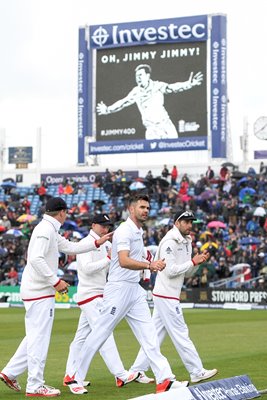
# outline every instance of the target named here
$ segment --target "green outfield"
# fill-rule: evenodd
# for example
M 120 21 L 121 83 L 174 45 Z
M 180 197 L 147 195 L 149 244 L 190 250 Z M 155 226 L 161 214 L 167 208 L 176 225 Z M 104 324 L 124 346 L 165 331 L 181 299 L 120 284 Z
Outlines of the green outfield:
M 219 373 L 216 379 L 226 378 L 238 375 L 248 375 L 258 389 L 267 389 L 267 341 L 266 337 L 267 327 L 267 311 L 263 310 L 244 311 L 228 310 L 184 309 L 184 315 L 190 329 L 191 336 L 200 354 L 206 368 L 217 368 Z M 69 345 L 73 337 L 77 324 L 79 313 L 78 309 L 61 310 L 57 309 L 45 374 L 46 383 L 59 388 L 62 392 L 61 399 L 72 399 L 79 396 L 72 395 L 67 388 L 62 386 L 62 382 Z M 93 362 L 87 378 L 91 381 L 88 398 L 101 400 L 108 399 L 124 400 L 154 392 L 156 386 L 133 383 L 121 388 L 116 388 L 114 378 L 107 369 L 98 353 Z M 0 333 L 0 355 L 1 359 L 0 370 L 13 354 L 24 334 L 24 310 L 18 308 L 0 309 L 1 328 Z M 139 346 L 127 324 L 124 320 L 115 330 L 115 337 L 125 368 L 129 368 L 137 353 Z M 188 379 L 188 375 L 169 339 L 167 339 L 162 346 L 162 352 L 168 359 L 174 372 L 178 379 Z M 22 374 L 19 380 L 24 390 L 20 393 L 13 392 L 0 381 L 0 398 L 5 400 L 14 399 L 25 399 L 24 393 L 26 374 Z M 148 375 L 152 375 L 150 370 Z

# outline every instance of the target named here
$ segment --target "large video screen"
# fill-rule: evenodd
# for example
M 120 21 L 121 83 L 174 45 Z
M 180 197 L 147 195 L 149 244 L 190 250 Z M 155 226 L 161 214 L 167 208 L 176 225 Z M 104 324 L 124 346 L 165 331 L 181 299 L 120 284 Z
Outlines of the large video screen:
M 78 162 L 83 162 L 84 154 L 110 154 L 115 153 L 197 150 L 208 150 L 208 136 L 211 135 L 212 153 L 213 157 L 224 157 L 226 152 L 226 108 L 227 104 L 226 83 L 226 17 L 217 15 L 212 17 L 207 15 L 162 20 L 93 26 L 79 29 L 78 125 Z
M 175 139 L 179 137 L 198 136 L 207 136 L 207 104 L 206 65 L 206 41 L 201 43 L 173 44 L 158 44 L 154 45 L 102 50 L 97 51 L 96 76 L 96 141 L 119 140 L 136 140 Z

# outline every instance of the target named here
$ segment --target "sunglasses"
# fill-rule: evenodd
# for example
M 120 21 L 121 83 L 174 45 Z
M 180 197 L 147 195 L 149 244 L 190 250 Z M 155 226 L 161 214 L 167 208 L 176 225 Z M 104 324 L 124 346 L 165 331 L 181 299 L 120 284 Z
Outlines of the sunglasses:
M 192 211 L 186 211 L 182 213 L 176 220 L 177 221 L 183 218 L 190 218 L 195 219 L 195 217 Z

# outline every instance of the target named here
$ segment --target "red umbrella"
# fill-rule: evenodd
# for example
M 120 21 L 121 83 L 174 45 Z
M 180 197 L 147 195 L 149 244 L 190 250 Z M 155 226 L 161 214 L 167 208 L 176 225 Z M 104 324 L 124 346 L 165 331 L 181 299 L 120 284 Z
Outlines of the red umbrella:
M 221 221 L 212 221 L 208 223 L 207 226 L 209 228 L 220 228 L 224 229 L 226 228 L 226 224 Z

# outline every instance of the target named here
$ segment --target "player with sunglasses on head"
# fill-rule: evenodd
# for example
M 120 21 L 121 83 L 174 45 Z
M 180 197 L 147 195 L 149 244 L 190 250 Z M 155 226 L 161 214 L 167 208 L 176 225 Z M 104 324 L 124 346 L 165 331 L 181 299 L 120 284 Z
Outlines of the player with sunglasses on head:
M 157 273 L 155 284 L 153 291 L 153 298 L 154 304 L 153 319 L 158 335 L 161 344 L 167 333 L 168 333 L 181 359 L 190 375 L 191 383 L 196 383 L 210 378 L 217 374 L 217 369 L 208 370 L 204 368 L 198 353 L 194 345 L 189 336 L 188 328 L 184 320 L 183 313 L 180 303 L 180 295 L 184 282 L 184 278 L 192 275 L 197 269 L 200 264 L 208 260 L 210 254 L 206 251 L 195 254 L 192 259 L 192 240 L 190 234 L 192 227 L 192 222 L 196 219 L 192 210 L 186 210 L 180 209 L 176 214 L 174 218 L 174 226 L 167 233 L 160 242 L 155 259 L 164 259 L 166 263 L 166 268 Z M 130 369 L 131 372 L 142 370 L 145 371 L 149 368 L 149 361 L 141 348 L 134 363 Z

